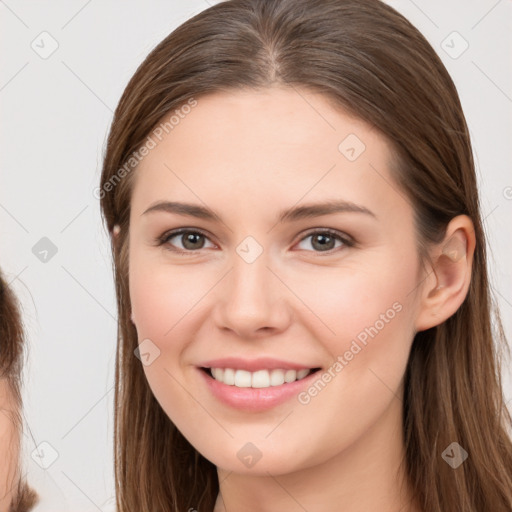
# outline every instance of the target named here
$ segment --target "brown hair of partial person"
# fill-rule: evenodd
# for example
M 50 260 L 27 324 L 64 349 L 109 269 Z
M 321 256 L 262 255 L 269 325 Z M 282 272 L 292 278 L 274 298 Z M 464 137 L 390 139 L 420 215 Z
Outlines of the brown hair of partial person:
M 18 302 L 11 288 L 0 273 L 0 378 L 6 380 L 8 391 L 12 396 L 12 401 L 15 411 L 8 411 L 16 429 L 19 434 L 23 428 L 21 410 L 22 405 L 21 386 L 22 363 L 24 351 L 24 341 L 23 329 Z M 30 488 L 24 478 L 19 474 L 19 460 L 15 458 L 11 461 L 4 460 L 2 463 L 12 463 L 18 465 L 14 471 L 16 475 L 14 487 L 8 490 L 12 495 L 9 512 L 28 512 L 38 503 L 38 496 L 34 490 Z M 3 453 L 13 447 L 0 447 Z
M 404 379 L 403 426 L 406 450 L 404 465 L 414 495 L 425 512 L 510 512 L 512 508 L 512 447 L 509 430 L 512 422 L 504 401 L 500 369 L 507 347 L 488 281 L 485 234 L 483 229 L 470 136 L 457 91 L 442 61 L 422 34 L 395 9 L 377 0 L 229 0 L 207 8 L 178 27 L 151 51 L 129 82 L 116 109 L 105 151 L 100 188 L 101 209 L 110 234 L 116 224 L 121 230 L 112 242 L 119 323 L 115 383 L 115 476 L 118 512 L 212 511 L 219 489 L 216 467 L 194 449 L 172 423 L 153 396 L 135 352 L 138 334 L 130 320 L 128 245 L 130 202 L 136 170 L 119 172 L 161 119 L 193 98 L 200 103 L 203 94 L 280 86 L 320 93 L 347 112 L 377 128 L 392 148 L 393 161 L 389 162 L 395 185 L 414 206 L 419 254 L 425 259 L 429 244 L 441 242 L 450 219 L 466 213 L 474 223 L 476 241 L 471 282 L 467 296 L 456 313 L 440 325 L 415 335 Z M 470 456 L 455 470 L 442 459 L 442 451 L 456 440 Z
M 31 488 L 30 488 L 26 482 L 20 481 L 13 501 L 9 510 L 9 512 L 28 512 L 32 510 L 39 501 L 39 498 L 36 492 Z

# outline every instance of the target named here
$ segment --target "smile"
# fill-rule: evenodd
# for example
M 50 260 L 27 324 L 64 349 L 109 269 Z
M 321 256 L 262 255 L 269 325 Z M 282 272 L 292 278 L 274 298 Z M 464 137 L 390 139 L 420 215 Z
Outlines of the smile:
M 290 369 L 285 370 L 277 368 L 270 370 L 259 370 L 252 372 L 240 369 L 235 370 L 231 368 L 210 368 L 202 367 L 197 369 L 210 394 L 224 405 L 246 412 L 260 412 L 271 409 L 292 399 L 309 386 L 310 386 L 320 368 L 294 370 Z
M 290 369 L 275 369 L 269 370 L 265 369 L 252 372 L 240 369 L 224 368 L 210 368 L 209 370 L 211 375 L 214 379 L 227 385 L 232 385 L 241 388 L 265 388 L 283 385 L 285 383 L 290 383 L 304 378 L 316 369 L 304 369 L 298 370 Z

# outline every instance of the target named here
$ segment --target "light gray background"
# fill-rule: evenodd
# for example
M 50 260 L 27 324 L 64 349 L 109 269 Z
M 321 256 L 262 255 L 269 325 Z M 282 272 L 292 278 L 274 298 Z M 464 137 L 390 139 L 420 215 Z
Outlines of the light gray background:
M 24 389 L 26 428 L 25 444 L 28 479 L 43 497 L 37 512 L 111 510 L 108 501 L 113 495 L 112 414 L 116 313 L 109 246 L 93 191 L 99 182 L 103 149 L 113 111 L 127 82 L 147 53 L 180 23 L 212 4 L 205 0 L 152 2 L 81 0 L 28 2 L 0 1 L 0 29 L 3 57 L 0 73 L 1 128 L 0 263 L 22 303 L 29 347 Z M 436 49 L 456 83 L 471 132 L 480 184 L 482 207 L 491 250 L 491 278 L 509 339 L 512 332 L 511 242 L 512 182 L 510 145 L 512 140 L 512 4 L 511 0 L 397 1 L 388 2 L 416 25 Z M 32 251 L 43 236 L 51 240 L 58 252 L 43 263 Z M 504 373 L 507 399 L 512 399 L 511 379 L 508 367 Z M 59 46 L 52 55 L 42 59 L 53 43 Z M 458 57 L 465 44 L 470 46 Z

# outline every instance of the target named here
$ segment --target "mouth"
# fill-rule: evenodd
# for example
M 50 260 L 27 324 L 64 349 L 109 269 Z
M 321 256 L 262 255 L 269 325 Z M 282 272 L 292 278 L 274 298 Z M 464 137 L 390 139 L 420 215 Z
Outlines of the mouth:
M 221 405 L 247 413 L 260 413 L 291 401 L 312 384 L 321 368 L 285 369 L 276 368 L 265 370 L 260 369 L 253 372 L 241 369 L 210 367 L 196 367 L 199 375 L 205 384 L 209 395 Z
M 284 386 L 300 381 L 321 370 L 321 368 L 305 368 L 297 370 L 293 369 L 278 369 L 280 368 L 258 370 L 253 372 L 241 369 L 230 368 L 200 367 L 201 371 L 217 382 L 228 386 L 232 386 L 238 388 L 251 388 L 260 389 Z

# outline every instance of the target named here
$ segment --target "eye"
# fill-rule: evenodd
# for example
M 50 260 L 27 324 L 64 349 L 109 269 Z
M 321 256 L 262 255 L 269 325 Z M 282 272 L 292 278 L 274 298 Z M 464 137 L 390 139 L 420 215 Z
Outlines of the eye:
M 189 254 L 205 248 L 204 243 L 205 239 L 209 240 L 208 236 L 200 231 L 196 230 L 182 228 L 182 229 L 164 233 L 161 237 L 157 238 L 157 245 L 166 245 L 166 248 L 179 254 Z M 349 236 L 330 229 L 325 229 L 311 232 L 301 239 L 299 243 L 304 243 L 308 238 L 312 238 L 311 247 L 319 249 L 312 252 L 321 252 L 331 254 L 336 249 L 344 246 L 349 247 L 353 246 L 355 243 Z M 182 245 L 182 248 L 176 247 L 171 242 L 176 237 Z M 337 241 L 341 243 L 338 247 L 332 246 Z
M 165 233 L 157 239 L 158 245 L 162 245 L 166 244 L 168 249 L 176 252 L 180 254 L 190 254 L 196 250 L 204 248 L 204 239 L 209 238 L 200 231 L 188 229 L 181 229 Z M 172 239 L 177 238 L 182 243 L 183 249 L 174 247 L 170 242 Z
M 328 229 L 318 230 L 311 232 L 301 239 L 300 243 L 302 243 L 308 239 L 312 239 L 310 245 L 318 250 L 312 252 L 326 252 L 330 254 L 336 249 L 334 245 L 337 240 L 342 243 L 336 248 L 339 248 L 345 246 L 350 247 L 354 245 L 354 241 L 349 238 L 348 236 L 333 230 Z

